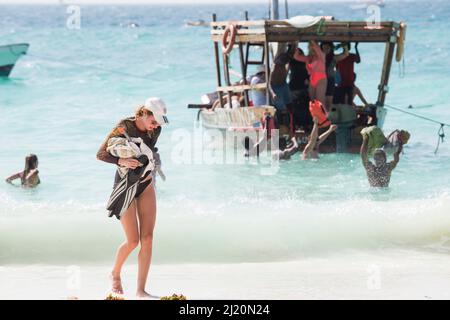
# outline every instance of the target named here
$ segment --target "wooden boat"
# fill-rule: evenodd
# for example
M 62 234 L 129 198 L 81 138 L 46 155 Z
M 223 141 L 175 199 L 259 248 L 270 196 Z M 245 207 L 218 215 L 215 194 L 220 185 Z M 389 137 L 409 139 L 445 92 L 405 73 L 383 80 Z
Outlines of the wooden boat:
M 16 44 L 6 45 L 0 46 L 0 77 L 8 77 L 17 61 L 21 56 L 27 53 L 30 44 L 25 44 Z
M 387 113 L 384 104 L 388 90 L 389 75 L 397 46 L 396 60 L 400 60 L 402 55 L 406 27 L 404 23 L 389 21 L 380 22 L 377 26 L 370 26 L 364 21 L 337 21 L 328 17 L 323 17 L 318 24 L 300 28 L 293 25 L 288 20 L 230 21 L 218 21 L 214 13 L 211 30 L 216 66 L 217 95 L 220 106 L 213 109 L 211 103 L 191 104 L 187 107 L 199 109 L 198 118 L 201 122 L 203 127 L 225 130 L 232 130 L 237 127 L 241 129 L 256 130 L 256 124 L 261 117 L 261 112 L 276 112 L 272 106 L 256 107 L 250 107 L 249 92 L 254 89 L 264 89 L 267 95 L 267 101 L 271 101 L 267 87 L 267 82 L 256 85 L 249 85 L 247 78 L 249 65 L 265 64 L 266 80 L 270 75 L 270 67 L 274 55 L 271 51 L 273 45 L 281 47 L 287 43 L 317 41 L 375 43 L 385 43 L 385 50 L 377 101 L 368 107 L 360 106 L 348 106 L 334 105 L 332 109 L 333 117 L 332 122 L 338 125 L 339 129 L 334 133 L 321 146 L 321 152 L 358 152 L 362 140 L 360 134 L 361 129 L 369 125 L 376 125 L 382 128 Z M 233 50 L 238 50 L 242 77 L 241 83 L 233 85 L 230 79 L 230 60 L 228 54 L 219 51 L 224 37 L 229 41 L 230 37 L 225 30 L 232 24 L 237 31 L 235 36 Z M 244 98 L 243 107 L 234 109 L 224 109 L 223 97 L 227 96 L 230 102 L 234 93 L 241 93 Z M 250 48 L 256 46 L 262 48 L 262 56 L 260 61 L 252 61 L 249 57 Z M 347 114 L 350 107 L 354 112 L 354 118 L 342 118 L 341 114 Z

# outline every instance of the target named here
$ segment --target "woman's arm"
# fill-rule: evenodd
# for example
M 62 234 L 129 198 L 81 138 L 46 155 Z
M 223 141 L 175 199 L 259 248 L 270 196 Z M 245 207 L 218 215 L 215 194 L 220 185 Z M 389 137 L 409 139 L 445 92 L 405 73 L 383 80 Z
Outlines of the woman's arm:
M 39 172 L 38 169 L 35 169 L 31 170 L 25 178 L 25 180 L 27 180 L 34 176 L 35 174 L 36 176 Z
M 20 179 L 22 174 L 22 172 L 18 173 L 17 173 L 9 177 L 5 180 L 8 183 L 13 183 L 11 182 L 17 179 Z
M 317 43 L 316 41 L 312 40 L 310 43 L 312 48 L 316 54 L 316 56 L 320 59 L 325 60 L 325 55 L 321 48 L 320 47 Z
M 319 128 L 318 124 L 318 120 L 315 116 L 315 118 L 313 118 L 314 125 L 309 139 L 308 143 L 305 147 L 302 154 L 302 160 L 306 160 L 311 152 L 314 150 L 317 140 L 318 136 L 318 132 Z
M 118 129 L 120 127 L 124 127 L 124 126 L 121 121 L 109 134 L 100 147 L 98 151 L 96 156 L 98 160 L 118 165 L 119 163 L 119 158 L 111 155 L 108 151 L 107 153 L 107 148 L 108 140 L 113 137 L 117 137 L 121 136 Z
M 293 57 L 296 60 L 300 62 L 308 63 L 309 61 L 309 57 L 306 56 L 302 54 L 301 55 L 298 49 L 297 49 L 294 54 Z
M 106 151 L 107 139 L 102 145 L 97 153 L 97 159 L 105 162 L 115 164 L 119 166 L 131 169 L 136 169 L 140 164 L 140 163 L 137 159 L 131 158 L 121 158 L 112 156 L 109 152 Z
M 107 139 L 100 147 L 97 153 L 97 159 L 101 161 L 118 165 L 119 164 L 119 160 L 120 158 L 112 156 L 111 154 L 107 152 Z

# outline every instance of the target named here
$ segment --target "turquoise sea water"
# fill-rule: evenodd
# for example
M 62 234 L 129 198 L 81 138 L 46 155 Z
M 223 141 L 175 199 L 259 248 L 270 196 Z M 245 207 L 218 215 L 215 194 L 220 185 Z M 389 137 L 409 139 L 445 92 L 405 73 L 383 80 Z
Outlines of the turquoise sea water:
M 170 126 L 165 128 L 158 144 L 168 180 L 158 182 L 159 213 L 156 232 L 155 259 L 158 263 L 193 262 L 269 261 L 297 259 L 307 255 L 327 255 L 353 249 L 370 250 L 382 247 L 410 247 L 420 250 L 450 250 L 450 141 L 442 144 L 437 155 L 433 154 L 437 141 L 438 126 L 394 111 L 389 111 L 384 129 L 387 133 L 397 128 L 408 129 L 413 136 L 392 178 L 390 190 L 380 191 L 370 190 L 358 155 L 325 155 L 317 162 L 301 162 L 298 158 L 282 163 L 276 176 L 260 175 L 260 165 L 254 162 L 231 165 L 181 164 L 173 148 L 184 142 L 177 139 L 175 133 L 182 128 L 190 135 L 195 127 L 196 112 L 186 108 L 187 104 L 200 102 L 200 95 L 215 89 L 215 74 L 212 45 L 208 28 L 185 27 L 185 20 L 208 19 L 214 11 L 222 19 L 240 19 L 247 9 L 252 20 L 267 16 L 267 5 L 203 6 L 178 6 L 81 6 L 81 30 L 71 30 L 66 27 L 66 6 L 0 6 L 0 44 L 30 42 L 30 54 L 19 61 L 10 79 L 0 80 L 0 125 L 2 129 L 0 155 L 0 177 L 5 177 L 22 169 L 25 155 L 32 152 L 39 156 L 42 183 L 36 190 L 25 190 L 0 183 L 0 264 L 110 261 L 116 246 L 122 236 L 118 221 L 106 217 L 104 206 L 111 190 L 114 166 L 95 160 L 96 151 L 108 132 L 118 120 L 132 114 L 134 107 L 150 96 L 161 96 L 170 107 Z M 450 42 L 445 32 L 449 29 L 450 3 L 446 1 L 390 2 L 381 11 L 383 20 L 407 21 L 408 25 L 404 78 L 400 76 L 398 63 L 393 64 L 387 104 L 406 108 L 409 104 L 420 107 L 414 112 L 449 123 L 450 61 Z M 370 101 L 376 101 L 384 45 L 360 44 L 362 63 L 356 67 L 358 85 Z M 364 20 L 368 14 L 363 10 L 351 10 L 348 4 L 291 4 L 291 14 L 332 15 L 341 20 Z M 131 22 L 139 24 L 139 28 L 124 27 Z

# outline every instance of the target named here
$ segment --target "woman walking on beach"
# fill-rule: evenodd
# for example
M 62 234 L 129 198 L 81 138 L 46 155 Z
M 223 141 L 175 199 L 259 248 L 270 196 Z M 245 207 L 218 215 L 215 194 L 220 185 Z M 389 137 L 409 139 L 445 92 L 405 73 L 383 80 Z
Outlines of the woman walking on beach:
M 125 233 L 126 240 L 118 249 L 114 266 L 111 273 L 112 293 L 123 294 L 121 279 L 121 270 L 128 256 L 140 243 L 141 247 L 138 256 L 137 298 L 147 298 L 151 297 L 145 290 L 146 283 L 151 262 L 153 238 L 153 234 L 156 218 L 156 196 L 152 181 L 152 174 L 139 182 L 134 198 L 128 208 L 119 218 Z M 134 117 L 124 119 L 114 128 L 100 148 L 97 154 L 97 159 L 117 165 L 122 169 L 134 170 L 142 164 L 135 158 L 119 158 L 110 154 L 107 150 L 109 139 L 118 137 L 141 138 L 143 143 L 152 150 L 154 159 L 160 159 L 155 146 L 161 131 L 161 126 L 168 123 L 166 116 L 167 109 L 163 101 L 158 98 L 149 98 L 144 105 L 138 107 Z M 115 186 L 121 181 L 120 173 L 116 172 Z

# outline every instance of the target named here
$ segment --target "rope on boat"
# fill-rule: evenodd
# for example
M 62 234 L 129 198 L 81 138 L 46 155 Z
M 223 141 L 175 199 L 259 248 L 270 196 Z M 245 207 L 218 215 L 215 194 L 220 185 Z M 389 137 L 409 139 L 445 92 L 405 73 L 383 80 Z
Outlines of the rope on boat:
M 401 79 L 405 78 L 406 72 L 405 59 L 403 55 L 402 60 L 402 62 L 398 64 L 399 66 L 399 78 Z
M 436 148 L 433 154 L 437 154 L 438 150 L 439 150 L 440 144 L 444 142 L 445 134 L 445 130 L 444 132 L 445 127 L 450 127 L 450 124 L 446 123 L 427 117 L 411 112 L 403 110 L 403 109 L 385 104 L 385 107 L 413 116 L 423 120 L 431 122 L 439 125 L 439 128 L 437 133 L 438 137 Z
M 324 29 L 323 31 L 325 24 L 325 20 L 326 19 L 322 18 L 319 23 L 318 27 L 316 31 L 316 34 L 319 36 L 323 36 L 325 33 Z
M 441 124 L 440 129 L 438 131 L 438 140 L 436 148 L 434 154 L 437 154 L 441 141 L 443 144 L 445 136 L 444 128 L 444 124 Z

